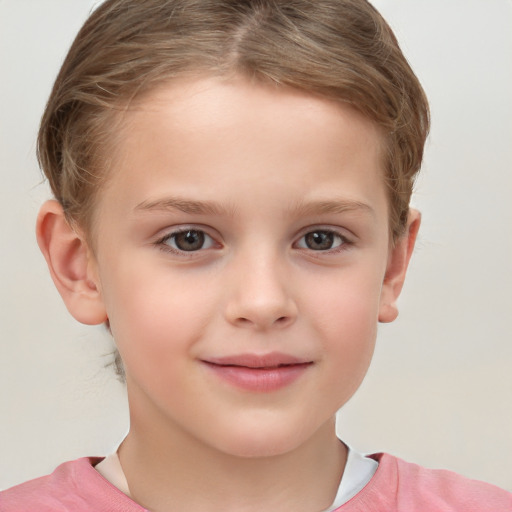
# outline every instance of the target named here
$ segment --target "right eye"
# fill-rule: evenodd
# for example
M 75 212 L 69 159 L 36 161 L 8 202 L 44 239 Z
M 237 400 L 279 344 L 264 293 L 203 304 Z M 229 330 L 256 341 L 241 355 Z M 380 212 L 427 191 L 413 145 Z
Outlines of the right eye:
M 210 248 L 214 246 L 214 240 L 202 230 L 192 229 L 184 229 L 166 235 L 159 243 L 176 252 L 192 252 Z

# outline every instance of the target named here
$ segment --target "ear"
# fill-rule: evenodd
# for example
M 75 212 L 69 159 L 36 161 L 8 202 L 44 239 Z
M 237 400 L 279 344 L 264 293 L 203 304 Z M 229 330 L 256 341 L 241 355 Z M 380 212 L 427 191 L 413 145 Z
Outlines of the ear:
M 409 214 L 406 231 L 402 236 L 390 250 L 388 260 L 386 271 L 381 292 L 379 314 L 378 320 L 383 323 L 392 322 L 398 317 L 398 310 L 396 302 L 399 296 L 403 286 L 407 269 L 414 247 L 421 220 L 421 215 L 419 211 L 411 209 Z
M 40 210 L 37 220 L 36 232 L 38 244 L 47 262 L 51 276 L 68 310 L 79 322 L 91 325 L 100 324 L 106 321 L 107 317 L 99 288 L 99 280 L 95 273 L 95 267 L 94 260 L 85 240 L 70 225 L 67 221 L 61 205 L 55 200 L 45 202 Z

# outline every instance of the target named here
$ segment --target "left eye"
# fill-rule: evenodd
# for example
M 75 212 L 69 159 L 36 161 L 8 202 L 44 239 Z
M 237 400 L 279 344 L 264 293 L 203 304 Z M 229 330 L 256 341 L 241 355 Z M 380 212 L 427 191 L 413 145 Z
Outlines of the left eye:
M 297 244 L 298 247 L 317 251 L 327 251 L 338 247 L 347 242 L 345 240 L 342 236 L 335 232 L 327 230 L 315 230 L 304 235 Z
M 214 245 L 213 239 L 203 231 L 192 229 L 185 230 L 173 233 L 168 236 L 161 242 L 173 249 L 180 251 L 188 252 L 197 251 L 203 249 L 208 249 Z

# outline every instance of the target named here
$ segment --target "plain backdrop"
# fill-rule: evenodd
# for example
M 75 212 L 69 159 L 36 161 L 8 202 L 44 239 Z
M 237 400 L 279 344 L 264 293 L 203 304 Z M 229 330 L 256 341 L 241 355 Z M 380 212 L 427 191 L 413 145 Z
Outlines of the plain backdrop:
M 423 224 L 418 245 L 400 303 L 401 313 L 398 322 L 380 328 L 375 357 L 363 387 L 339 414 L 339 434 L 359 450 L 388 452 L 430 467 L 444 467 L 512 490 L 512 337 L 510 331 L 512 310 L 512 1 L 508 0 L 377 0 L 376 4 L 395 30 L 404 51 L 427 91 L 432 107 L 432 127 L 422 175 L 413 202 L 423 213 Z M 125 390 L 106 366 L 112 344 L 101 328 L 82 327 L 68 315 L 52 283 L 34 238 L 34 221 L 40 203 L 50 195 L 40 175 L 34 155 L 37 126 L 56 73 L 73 38 L 95 2 L 88 0 L 0 0 L 0 407 L 0 489 L 52 471 L 60 462 L 85 455 L 103 455 L 114 449 L 128 430 Z

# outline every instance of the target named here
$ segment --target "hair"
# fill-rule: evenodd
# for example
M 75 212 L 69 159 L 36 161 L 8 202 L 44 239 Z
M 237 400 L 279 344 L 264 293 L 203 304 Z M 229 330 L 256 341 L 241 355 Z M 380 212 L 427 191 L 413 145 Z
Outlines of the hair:
M 59 72 L 44 113 L 39 132 L 37 150 L 40 165 L 49 181 L 54 196 L 62 205 L 68 221 L 75 223 L 86 233 L 90 233 L 92 216 L 101 185 L 108 179 L 112 148 L 115 141 L 115 123 L 132 102 L 162 84 L 184 76 L 245 76 L 254 81 L 268 82 L 301 90 L 352 106 L 380 127 L 384 143 L 383 172 L 389 199 L 389 222 L 391 237 L 394 242 L 404 233 L 415 176 L 420 169 L 425 141 L 429 130 L 429 107 L 424 91 L 401 51 L 392 30 L 372 5 L 365 0 L 107 0 L 93 12 L 76 37 Z

